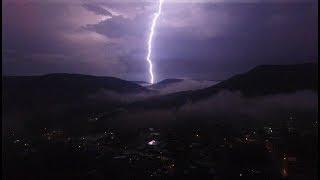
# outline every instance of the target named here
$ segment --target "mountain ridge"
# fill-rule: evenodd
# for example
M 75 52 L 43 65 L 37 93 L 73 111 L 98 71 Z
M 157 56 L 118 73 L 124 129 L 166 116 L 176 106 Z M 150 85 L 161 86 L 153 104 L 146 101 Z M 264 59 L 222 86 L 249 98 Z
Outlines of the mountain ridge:
M 311 90 L 316 91 L 318 88 L 318 68 L 316 63 L 303 63 L 305 64 L 282 65 L 264 65 L 258 66 L 244 73 L 235 75 L 228 79 L 210 87 L 198 90 L 178 92 L 140 102 L 133 103 L 133 106 L 142 106 L 146 108 L 180 106 L 188 102 L 198 101 L 204 99 L 224 90 L 233 91 L 240 91 L 243 96 L 248 97 L 253 97 L 269 95 L 273 94 L 290 93 L 302 90 Z

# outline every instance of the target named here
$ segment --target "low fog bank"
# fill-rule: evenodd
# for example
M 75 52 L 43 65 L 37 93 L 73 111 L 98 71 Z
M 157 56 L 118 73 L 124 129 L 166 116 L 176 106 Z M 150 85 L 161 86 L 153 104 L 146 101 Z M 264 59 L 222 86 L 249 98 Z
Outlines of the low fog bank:
M 163 87 L 155 89 L 153 90 L 157 90 L 160 94 L 166 94 L 178 92 L 183 91 L 195 90 L 202 89 L 209 87 L 218 83 L 220 82 L 218 81 L 199 80 L 186 79 L 183 79 L 182 81 L 168 84 Z
M 230 123 L 234 123 L 240 126 L 256 125 L 268 123 L 276 124 L 280 124 L 287 120 L 290 116 L 294 117 L 299 125 L 304 126 L 311 126 L 312 122 L 317 120 L 318 96 L 314 91 L 301 91 L 294 93 L 273 95 L 255 98 L 248 98 L 244 97 L 238 92 L 223 91 L 205 100 L 193 103 L 189 103 L 181 107 L 167 109 L 139 110 L 138 109 L 130 110 L 126 113 L 112 119 L 108 124 L 110 123 L 114 126 L 121 127 L 125 126 L 130 128 L 137 127 L 147 127 L 152 126 L 156 127 L 191 126 L 205 126 L 219 122 Z
M 93 102 L 99 101 L 103 102 L 108 101 L 108 103 L 98 103 L 95 105 L 89 103 L 85 104 L 78 104 L 82 108 L 68 109 L 60 105 L 55 108 L 51 108 L 44 112 L 40 111 L 31 112 L 27 111 L 13 112 L 4 116 L 2 121 L 3 129 L 12 128 L 24 130 L 29 129 L 31 132 L 38 128 L 49 127 L 59 128 L 78 133 L 84 133 L 94 126 L 103 129 L 111 127 L 126 130 L 132 130 L 143 127 L 176 128 L 186 128 L 205 127 L 209 129 L 217 124 L 229 124 L 236 128 L 247 127 L 255 127 L 272 123 L 272 125 L 280 125 L 291 116 L 295 117 L 298 127 L 302 128 L 311 126 L 317 120 L 318 106 L 318 94 L 313 91 L 300 91 L 295 93 L 271 95 L 253 98 L 249 98 L 242 96 L 240 92 L 223 91 L 210 97 L 205 100 L 194 102 L 190 102 L 182 106 L 165 109 L 144 109 L 138 106 L 127 106 L 129 102 L 140 100 L 155 96 L 154 93 L 123 94 L 104 90 L 88 97 Z M 93 113 L 94 106 L 98 106 L 97 110 L 98 114 L 104 112 L 111 114 L 105 116 L 94 124 L 88 122 L 88 115 Z M 109 113 L 119 108 L 124 110 L 113 113 Z
M 102 89 L 97 92 L 93 94 L 88 95 L 88 100 L 104 102 L 117 103 L 130 103 L 132 102 L 145 100 L 152 97 L 173 93 L 184 91 L 203 89 L 219 83 L 218 81 L 198 80 L 189 80 L 185 79 L 180 82 L 170 83 L 160 88 L 150 88 L 149 86 L 150 92 L 126 93 L 121 93 L 104 89 Z

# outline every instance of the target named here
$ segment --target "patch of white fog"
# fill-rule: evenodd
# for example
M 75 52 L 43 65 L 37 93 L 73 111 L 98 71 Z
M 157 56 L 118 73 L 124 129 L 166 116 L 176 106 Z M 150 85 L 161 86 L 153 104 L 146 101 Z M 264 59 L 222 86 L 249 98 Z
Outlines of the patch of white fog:
M 203 89 L 219 83 L 219 81 L 200 80 L 184 79 L 183 80 L 178 82 L 170 83 L 160 88 L 156 88 L 155 90 L 156 90 L 161 94 L 165 94 L 174 93 L 182 91 L 186 91 L 193 90 Z
M 200 113 L 209 115 L 212 114 L 221 114 L 219 115 L 228 114 L 240 114 L 257 119 L 265 118 L 269 115 L 272 115 L 277 112 L 282 111 L 286 113 L 293 111 L 300 110 L 313 110 L 317 109 L 318 105 L 318 95 L 313 91 L 299 91 L 294 93 L 280 94 L 258 97 L 253 98 L 249 98 L 242 96 L 240 92 L 221 91 L 221 92 L 205 100 L 194 103 L 184 105 L 180 109 L 180 111 L 187 115 Z

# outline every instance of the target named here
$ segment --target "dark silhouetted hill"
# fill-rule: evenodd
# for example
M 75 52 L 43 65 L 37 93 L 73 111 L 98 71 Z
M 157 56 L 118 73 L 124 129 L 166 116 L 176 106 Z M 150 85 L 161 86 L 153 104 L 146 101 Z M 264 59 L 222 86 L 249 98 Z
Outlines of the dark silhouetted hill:
M 179 92 L 151 99 L 142 102 L 138 102 L 133 106 L 143 106 L 147 108 L 160 107 L 166 107 L 179 106 L 188 102 L 196 101 L 207 98 L 223 90 L 238 91 L 245 97 L 253 97 L 277 94 L 290 93 L 303 90 L 310 90 L 317 91 L 318 87 L 318 68 L 316 63 L 307 63 L 306 64 L 284 65 L 265 65 L 259 66 L 245 73 L 237 75 L 210 87 L 199 90 Z
M 120 93 L 131 93 L 144 92 L 148 91 L 147 89 L 134 83 L 116 78 L 112 77 L 101 77 L 85 75 L 75 74 L 47 74 L 49 75 L 37 76 L 6 76 L 3 78 L 4 94 L 5 99 L 9 101 L 11 100 L 20 101 L 28 101 L 28 103 L 36 103 L 38 100 L 43 102 L 44 101 L 56 102 L 59 103 L 74 100 L 78 100 L 84 98 L 89 94 L 94 93 L 102 89 L 106 90 L 113 91 Z
M 215 87 L 210 88 L 220 88 L 227 89 L 232 91 L 236 90 L 241 91 L 243 95 L 248 96 L 258 96 L 272 94 L 293 92 L 301 90 L 317 90 L 318 83 L 317 82 L 317 64 L 311 64 L 283 65 L 265 65 L 259 66 L 253 69 L 246 73 L 234 76 L 227 80 L 220 83 Z
M 47 74 L 49 75 L 37 76 L 7 76 L 3 77 L 3 102 L 4 120 L 5 124 L 14 124 L 11 126 L 28 126 L 32 129 L 39 127 L 43 127 L 53 125 L 61 127 L 69 126 L 69 129 L 74 129 L 73 125 L 78 124 L 78 128 L 85 127 L 85 123 L 90 113 L 118 107 L 122 102 L 116 103 L 112 101 L 109 102 L 98 98 L 90 99 L 89 96 L 98 92 L 105 91 L 120 93 L 133 93 L 148 92 L 147 89 L 134 83 L 116 78 L 112 77 L 101 77 L 76 74 Z

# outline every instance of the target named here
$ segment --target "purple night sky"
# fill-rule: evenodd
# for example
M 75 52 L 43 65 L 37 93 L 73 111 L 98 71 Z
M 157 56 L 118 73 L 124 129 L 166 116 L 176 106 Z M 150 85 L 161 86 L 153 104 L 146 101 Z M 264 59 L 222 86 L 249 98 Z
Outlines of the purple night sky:
M 155 65 L 156 82 L 165 78 L 190 78 L 220 80 L 262 64 L 286 64 L 310 62 L 318 62 L 318 7 L 317 0 L 180 0 L 165 0 L 163 6 L 162 13 L 159 19 L 155 35 L 152 55 Z M 147 63 L 145 59 L 147 47 L 147 35 L 150 25 L 152 16 L 157 7 L 156 1 L 134 0 L 101 0 L 97 1 L 71 0 L 4 0 L 2 17 L 3 35 L 3 56 L 3 75 L 35 75 L 51 73 L 77 73 L 104 76 L 113 76 L 130 80 L 149 80 Z

